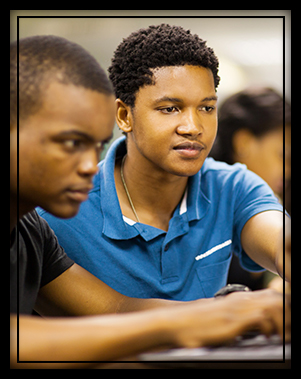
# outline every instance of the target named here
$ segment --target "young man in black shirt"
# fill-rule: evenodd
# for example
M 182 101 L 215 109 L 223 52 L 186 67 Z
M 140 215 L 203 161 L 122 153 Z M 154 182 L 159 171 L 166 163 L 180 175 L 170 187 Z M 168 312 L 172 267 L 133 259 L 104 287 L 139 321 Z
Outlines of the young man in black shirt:
M 31 362 L 47 361 L 46 367 L 56 367 L 59 361 L 73 362 L 76 367 L 76 361 L 100 361 L 118 359 L 159 346 L 185 346 L 190 347 L 218 343 L 229 340 L 249 329 L 256 328 L 267 334 L 278 332 L 281 336 L 283 329 L 282 314 L 282 297 L 269 291 L 246 294 L 233 294 L 220 300 L 204 299 L 185 304 L 157 299 L 140 299 L 130 298 L 115 291 L 99 280 L 68 258 L 47 223 L 38 216 L 34 209 L 38 206 L 59 217 L 68 218 L 77 214 L 81 202 L 86 200 L 103 146 L 111 137 L 114 121 L 114 98 L 112 88 L 105 74 L 93 57 L 78 45 L 54 36 L 28 37 L 19 41 L 19 52 L 16 43 L 11 44 L 11 112 L 10 135 L 11 142 L 10 191 L 10 250 L 11 350 L 11 367 L 37 367 Z M 31 315 L 33 309 L 43 316 L 56 316 L 46 319 Z M 65 316 L 91 316 L 87 317 L 69 317 Z

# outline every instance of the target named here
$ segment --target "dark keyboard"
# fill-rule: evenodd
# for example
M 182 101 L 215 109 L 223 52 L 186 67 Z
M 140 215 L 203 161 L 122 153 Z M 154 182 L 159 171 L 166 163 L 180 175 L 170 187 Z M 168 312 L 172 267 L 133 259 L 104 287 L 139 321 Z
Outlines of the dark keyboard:
M 285 355 L 285 359 L 290 359 L 291 355 L 291 344 L 285 344 L 285 349 L 279 336 L 275 335 L 268 337 L 261 335 L 249 335 L 237 337 L 235 341 L 229 345 L 214 347 L 207 347 L 191 349 L 182 348 L 178 349 L 172 349 L 168 351 L 164 351 L 151 353 L 146 353 L 141 355 L 142 360 L 155 361 L 219 361 L 264 361 L 275 360 L 282 361 Z

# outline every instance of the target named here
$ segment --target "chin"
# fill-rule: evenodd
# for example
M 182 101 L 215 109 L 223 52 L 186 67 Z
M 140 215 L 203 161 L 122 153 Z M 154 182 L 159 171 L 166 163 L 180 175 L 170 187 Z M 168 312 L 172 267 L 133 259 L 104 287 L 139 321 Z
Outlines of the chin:
M 177 176 L 186 177 L 190 177 L 195 175 L 199 170 L 195 171 L 189 171 L 181 172 L 177 173 Z
M 79 203 L 71 205 L 70 204 L 66 205 L 59 205 L 48 207 L 43 207 L 47 212 L 59 218 L 66 219 L 71 218 L 77 215 L 79 211 L 80 205 Z
M 200 169 L 196 170 L 186 169 L 184 168 L 180 170 L 173 170 L 167 171 L 171 174 L 182 177 L 190 177 L 195 175 L 199 170 Z
M 197 164 L 190 162 L 192 163 L 182 163 L 178 169 L 174 171 L 174 174 L 178 175 L 176 176 L 181 176 L 188 177 L 193 176 L 199 172 L 204 162 L 202 161 L 202 162 Z

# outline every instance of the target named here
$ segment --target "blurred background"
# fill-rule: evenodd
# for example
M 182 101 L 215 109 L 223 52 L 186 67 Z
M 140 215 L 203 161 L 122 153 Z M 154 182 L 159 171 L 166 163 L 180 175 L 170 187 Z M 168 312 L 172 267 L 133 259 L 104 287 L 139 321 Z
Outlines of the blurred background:
M 137 29 L 164 22 L 184 27 L 207 41 L 207 45 L 213 48 L 220 61 L 220 72 L 221 80 L 218 90 L 219 103 L 229 96 L 251 85 L 262 85 L 271 87 L 283 94 L 283 39 L 285 38 L 285 80 L 286 85 L 285 92 L 286 98 L 290 101 L 290 11 L 272 10 L 250 10 L 244 11 L 228 10 L 169 10 L 147 10 L 143 11 L 127 10 L 90 10 L 13 10 L 11 14 L 11 41 L 17 40 L 17 16 L 27 18 L 19 18 L 19 38 L 35 35 L 51 34 L 64 37 L 83 46 L 97 59 L 106 71 L 109 66 L 114 51 L 122 39 Z M 184 16 L 198 16 L 203 18 L 189 18 Z M 116 129 L 115 138 L 120 134 Z M 113 18 L 121 15 L 125 18 Z M 285 16 L 285 31 L 284 26 L 283 16 Z M 91 16 L 102 18 L 87 18 Z
M 218 91 L 220 100 L 250 84 L 264 84 L 275 88 L 282 92 L 283 76 L 283 19 L 273 17 L 286 16 L 285 45 L 289 49 L 290 41 L 290 11 L 157 11 L 153 10 L 145 11 L 56 11 L 46 10 L 42 11 L 24 10 L 22 11 L 11 11 L 11 40 L 17 40 L 17 21 L 16 16 L 49 16 L 58 16 L 54 18 L 19 18 L 19 38 L 35 35 L 53 34 L 64 37 L 80 44 L 88 50 L 100 63 L 103 68 L 107 69 L 114 51 L 122 39 L 137 29 L 164 22 L 174 25 L 179 25 L 197 34 L 203 39 L 207 41 L 207 45 L 213 48 L 220 61 L 220 75 L 222 79 Z M 100 16 L 104 17 L 118 15 L 125 16 L 129 18 L 58 18 L 64 16 Z M 244 16 L 249 18 L 185 18 L 184 15 L 199 16 Z M 288 71 L 290 64 L 288 60 L 290 54 L 286 54 L 286 67 Z M 290 95 L 290 88 L 286 87 L 286 96 Z M 250 16 L 256 16 L 265 18 L 250 18 Z M 165 12 L 170 17 L 163 17 Z M 182 18 L 172 18 L 172 15 Z M 161 17 L 148 17 L 152 15 Z M 134 16 L 138 18 L 130 18 Z

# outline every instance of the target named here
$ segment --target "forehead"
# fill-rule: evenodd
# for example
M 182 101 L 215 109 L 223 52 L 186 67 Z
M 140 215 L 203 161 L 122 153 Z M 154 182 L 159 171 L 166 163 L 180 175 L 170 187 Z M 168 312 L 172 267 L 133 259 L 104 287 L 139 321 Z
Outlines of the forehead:
M 24 123 L 33 128 L 39 128 L 40 131 L 55 133 L 75 127 L 79 130 L 84 131 L 92 135 L 94 139 L 102 140 L 104 134 L 111 134 L 114 123 L 114 96 L 108 96 L 93 90 L 88 89 L 79 86 L 62 84 L 57 82 L 52 82 L 45 90 L 43 97 L 43 103 L 39 110 L 27 119 Z
M 164 96 L 169 97 L 182 98 L 180 99 L 192 102 L 199 101 L 204 98 L 209 97 L 215 97 L 215 92 L 214 77 L 212 72 L 210 69 L 198 66 L 185 65 L 183 66 L 171 66 L 153 69 L 153 78 L 154 84 L 145 86 L 140 88 L 136 96 L 136 101 L 142 101 L 147 99 L 153 101 Z

